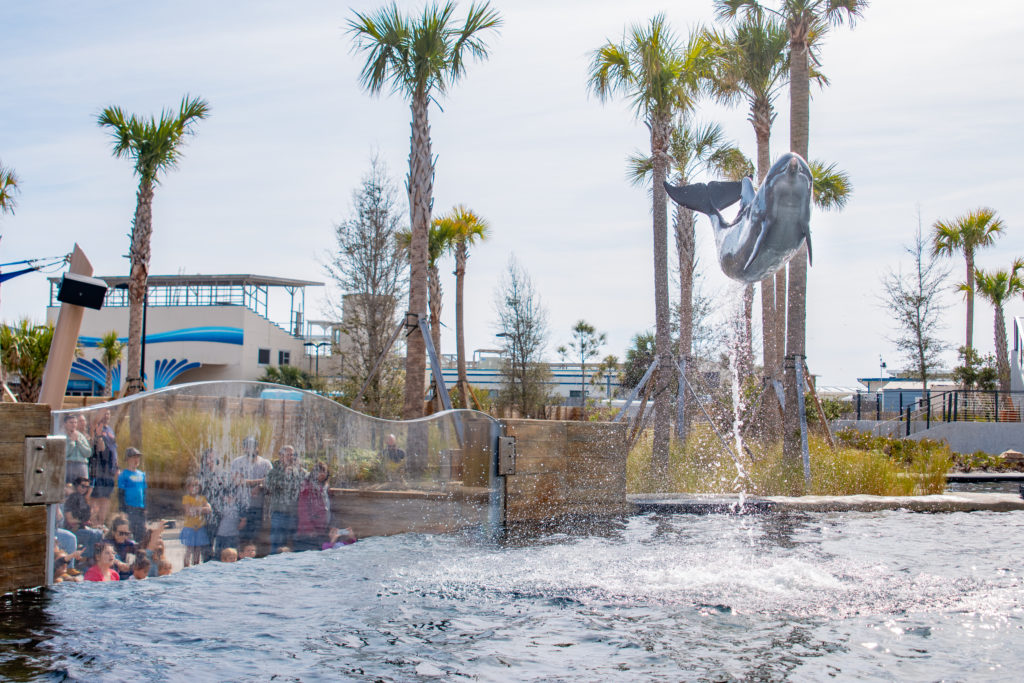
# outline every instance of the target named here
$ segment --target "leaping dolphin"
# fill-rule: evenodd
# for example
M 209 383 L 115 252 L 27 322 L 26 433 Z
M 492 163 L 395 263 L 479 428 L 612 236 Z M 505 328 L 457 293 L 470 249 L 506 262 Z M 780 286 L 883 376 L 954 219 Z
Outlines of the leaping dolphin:
M 677 187 L 665 183 L 669 196 L 680 205 L 708 215 L 713 225 L 720 266 L 728 277 L 746 283 L 754 283 L 775 272 L 792 258 L 806 238 L 809 261 L 811 256 L 811 245 L 809 223 L 812 194 L 812 179 L 809 165 L 798 154 L 788 153 L 778 159 L 769 170 L 764 182 L 755 192 L 751 181 L 748 177 L 738 182 L 708 182 Z M 719 211 L 737 202 L 741 202 L 739 213 L 732 222 L 727 222 Z

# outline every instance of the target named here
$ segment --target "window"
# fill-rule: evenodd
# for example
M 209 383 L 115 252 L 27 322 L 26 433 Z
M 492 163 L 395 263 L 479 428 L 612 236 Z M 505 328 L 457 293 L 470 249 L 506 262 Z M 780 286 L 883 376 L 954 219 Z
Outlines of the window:
M 279 351 L 278 362 L 278 366 L 285 366 L 290 364 L 290 351 Z
M 270 349 L 266 349 L 260 348 L 258 351 L 258 364 L 263 365 L 268 365 L 270 362 Z

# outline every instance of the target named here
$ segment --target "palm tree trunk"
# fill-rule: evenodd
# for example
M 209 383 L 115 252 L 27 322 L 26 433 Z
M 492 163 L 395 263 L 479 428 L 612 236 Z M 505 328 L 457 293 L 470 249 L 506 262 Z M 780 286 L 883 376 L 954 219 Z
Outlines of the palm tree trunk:
M 429 101 L 425 92 L 416 92 L 411 101 L 412 123 L 408 185 L 411 233 L 410 258 L 409 312 L 419 316 L 421 322 L 426 320 L 427 294 L 428 233 L 432 206 L 432 186 L 434 170 L 432 157 L 428 113 Z M 423 407 L 425 371 L 425 347 L 421 335 L 411 334 L 406 337 L 407 347 L 403 409 L 403 419 L 415 419 L 423 416 Z
M 973 250 L 968 248 L 965 252 L 967 285 L 968 289 L 966 299 L 966 346 L 969 350 L 973 347 L 974 296 L 975 292 L 975 286 L 974 257 Z
M 671 341 L 669 331 L 669 308 L 667 254 L 667 195 L 664 185 L 669 166 L 668 150 L 671 119 L 668 115 L 656 116 L 651 119 L 651 154 L 653 162 L 653 234 L 656 332 L 655 337 L 656 353 L 659 359 L 659 368 L 655 375 L 654 429 L 651 464 L 651 474 L 660 487 L 667 486 L 671 413 L 668 387 L 672 374 Z
M 1003 392 L 1009 392 L 1011 387 L 1010 367 L 1008 357 L 1008 343 L 1006 331 L 1005 318 L 1003 307 L 1001 303 L 995 303 L 994 337 L 996 349 L 999 390 Z
M 678 353 L 681 358 L 691 358 L 693 346 L 693 279 L 695 264 L 695 232 L 693 211 L 677 204 L 675 214 L 675 222 L 676 242 L 680 276 L 679 328 Z M 686 424 L 683 429 L 684 438 L 688 431 L 691 414 L 689 401 L 684 391 L 684 396 L 678 396 L 676 400 L 683 400 L 686 408 L 684 412 Z
M 790 98 L 791 102 L 790 129 L 790 150 L 808 159 L 809 129 L 809 70 L 807 40 L 807 27 L 803 21 L 797 21 L 790 24 Z M 796 363 L 803 362 L 805 355 L 805 344 L 807 252 L 805 243 L 788 264 L 789 278 L 786 342 L 786 358 Z M 786 408 L 784 415 L 783 448 L 784 459 L 792 463 L 798 463 L 802 460 L 801 427 L 799 419 L 798 402 L 803 400 L 803 388 L 797 386 L 795 373 L 792 367 L 785 372 Z
M 739 362 L 738 366 L 739 372 L 739 378 L 742 384 L 750 376 L 753 358 L 752 341 L 752 317 L 754 294 L 753 285 L 749 284 L 744 287 L 743 294 L 743 314 L 744 314 Z
M 467 256 L 467 249 L 465 241 L 460 241 L 457 246 L 456 253 L 456 328 L 457 350 L 457 363 L 459 396 L 462 408 L 469 408 L 468 399 L 468 378 L 466 370 L 465 342 L 464 333 L 464 280 Z
M 105 379 L 105 392 L 108 397 L 113 397 L 112 378 L 112 367 L 108 364 L 106 368 Z
M 774 365 L 775 379 L 782 380 L 785 351 L 787 320 L 787 287 L 788 269 L 785 265 L 777 271 L 774 277 L 775 283 L 775 310 L 774 315 L 775 349 L 776 356 Z
M 153 180 L 144 176 L 140 181 L 137 197 L 137 206 L 133 222 L 132 237 L 130 252 L 129 301 L 128 355 L 125 390 L 128 395 L 141 390 L 144 370 L 141 366 L 144 306 L 151 252 L 152 216 L 152 204 L 154 193 Z
M 431 337 L 435 350 L 440 358 L 441 352 L 441 318 L 443 302 L 443 292 L 438 270 L 436 264 L 431 264 L 428 269 L 428 293 L 430 316 L 430 321 Z

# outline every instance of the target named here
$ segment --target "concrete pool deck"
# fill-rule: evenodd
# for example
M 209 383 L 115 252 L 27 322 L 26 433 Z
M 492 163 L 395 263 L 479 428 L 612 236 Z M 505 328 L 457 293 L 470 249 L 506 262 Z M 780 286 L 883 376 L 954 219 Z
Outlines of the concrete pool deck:
M 1024 510 L 1024 500 L 1018 494 L 1004 493 L 974 493 L 948 492 L 943 494 L 920 496 L 874 496 L 870 495 L 785 497 L 781 496 L 744 496 L 742 513 L 758 513 L 788 511 L 813 512 L 833 512 L 899 510 L 930 513 L 987 511 L 998 512 Z M 707 514 L 734 513 L 739 511 L 740 494 L 675 494 L 630 494 L 627 499 L 637 513 L 669 513 Z

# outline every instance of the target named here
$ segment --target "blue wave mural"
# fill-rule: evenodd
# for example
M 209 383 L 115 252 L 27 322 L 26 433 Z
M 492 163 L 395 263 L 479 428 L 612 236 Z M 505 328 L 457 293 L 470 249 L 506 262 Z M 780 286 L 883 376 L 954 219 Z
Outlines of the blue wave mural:
M 179 375 L 191 369 L 197 368 L 202 365 L 198 362 L 191 362 L 186 359 L 160 359 L 155 362 L 155 376 L 153 389 L 160 389 L 166 387 Z
M 105 389 L 106 375 L 106 367 L 102 362 L 97 359 L 74 358 L 71 368 L 72 373 L 85 377 L 97 383 L 100 387 Z M 113 368 L 111 384 L 113 385 L 111 392 L 116 394 L 120 389 L 120 384 L 121 364 L 119 363 Z
M 167 342 L 204 342 L 243 345 L 243 329 L 235 327 L 193 327 L 146 335 L 145 341 L 146 345 Z M 80 346 L 87 347 L 97 347 L 102 338 L 81 336 L 78 340 Z M 127 344 L 128 337 L 123 337 L 118 340 Z

